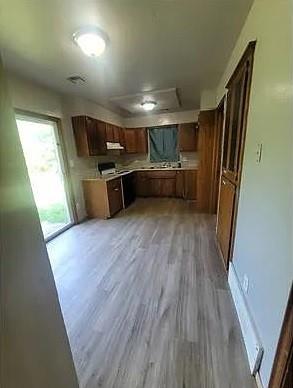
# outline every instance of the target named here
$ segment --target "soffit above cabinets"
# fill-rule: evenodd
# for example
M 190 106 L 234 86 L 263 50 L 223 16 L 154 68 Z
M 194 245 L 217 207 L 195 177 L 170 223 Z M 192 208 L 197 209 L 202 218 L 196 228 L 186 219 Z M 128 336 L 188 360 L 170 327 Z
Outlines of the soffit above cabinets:
M 114 104 L 118 108 L 119 108 L 129 114 L 134 115 L 143 115 L 147 114 L 142 107 L 141 103 L 148 101 L 152 101 L 156 102 L 156 106 L 150 113 L 160 113 L 170 111 L 178 110 L 180 107 L 180 101 L 177 92 L 176 88 L 168 88 L 170 89 L 158 90 L 148 92 L 110 98 L 110 102 Z

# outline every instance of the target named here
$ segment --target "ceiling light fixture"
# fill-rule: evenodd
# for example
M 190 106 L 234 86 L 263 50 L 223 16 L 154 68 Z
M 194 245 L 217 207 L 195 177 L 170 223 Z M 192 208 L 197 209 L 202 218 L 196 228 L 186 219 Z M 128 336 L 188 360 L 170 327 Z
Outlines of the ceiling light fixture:
M 106 47 L 107 37 L 103 31 L 96 27 L 87 27 L 80 30 L 73 34 L 73 38 L 76 43 L 86 55 L 93 57 L 97 57 L 101 55 L 104 51 Z
M 146 101 L 142 103 L 141 104 L 142 108 L 146 111 L 150 111 L 154 109 L 157 104 L 155 101 Z

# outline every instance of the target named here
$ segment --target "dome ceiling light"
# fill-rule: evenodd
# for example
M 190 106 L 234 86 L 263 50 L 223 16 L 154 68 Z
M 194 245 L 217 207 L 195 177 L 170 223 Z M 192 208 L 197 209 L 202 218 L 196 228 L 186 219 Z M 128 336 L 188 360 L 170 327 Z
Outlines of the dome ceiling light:
M 107 41 L 108 40 L 106 35 L 103 31 L 96 27 L 86 27 L 88 28 L 83 28 L 73 34 L 73 38 L 75 42 L 80 48 L 87 56 L 96 57 L 100 56 L 104 51 L 106 47 Z
M 142 108 L 146 111 L 150 111 L 154 109 L 156 107 L 157 103 L 154 101 L 146 101 L 142 103 L 141 104 Z

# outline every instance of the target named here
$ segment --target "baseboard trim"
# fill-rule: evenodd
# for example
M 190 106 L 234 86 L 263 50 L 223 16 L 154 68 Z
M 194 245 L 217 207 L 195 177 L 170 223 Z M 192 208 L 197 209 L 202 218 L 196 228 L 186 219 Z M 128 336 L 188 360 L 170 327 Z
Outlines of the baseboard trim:
M 259 339 L 255 325 L 251 315 L 247 304 L 237 275 L 234 266 L 231 262 L 229 268 L 228 281 L 232 296 L 236 309 L 241 329 L 248 358 L 251 373 L 255 376 L 259 368 L 263 353 L 263 348 Z
M 259 372 L 256 372 L 255 376 L 255 380 L 256 382 L 257 388 L 264 388 L 264 386 L 261 379 Z

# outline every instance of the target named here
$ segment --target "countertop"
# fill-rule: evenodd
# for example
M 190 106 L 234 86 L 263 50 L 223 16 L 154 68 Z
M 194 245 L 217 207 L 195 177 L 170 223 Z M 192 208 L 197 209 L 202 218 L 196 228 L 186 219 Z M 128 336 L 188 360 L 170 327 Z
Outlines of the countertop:
M 129 169 L 122 170 L 114 174 L 106 175 L 103 176 L 97 175 L 97 177 L 83 179 L 83 181 L 101 180 L 106 182 L 138 171 L 140 172 L 147 171 L 191 171 L 196 170 L 199 168 L 196 166 L 190 166 L 188 167 L 171 167 L 163 168 L 157 167 L 153 168 L 149 167 L 145 167 Z

